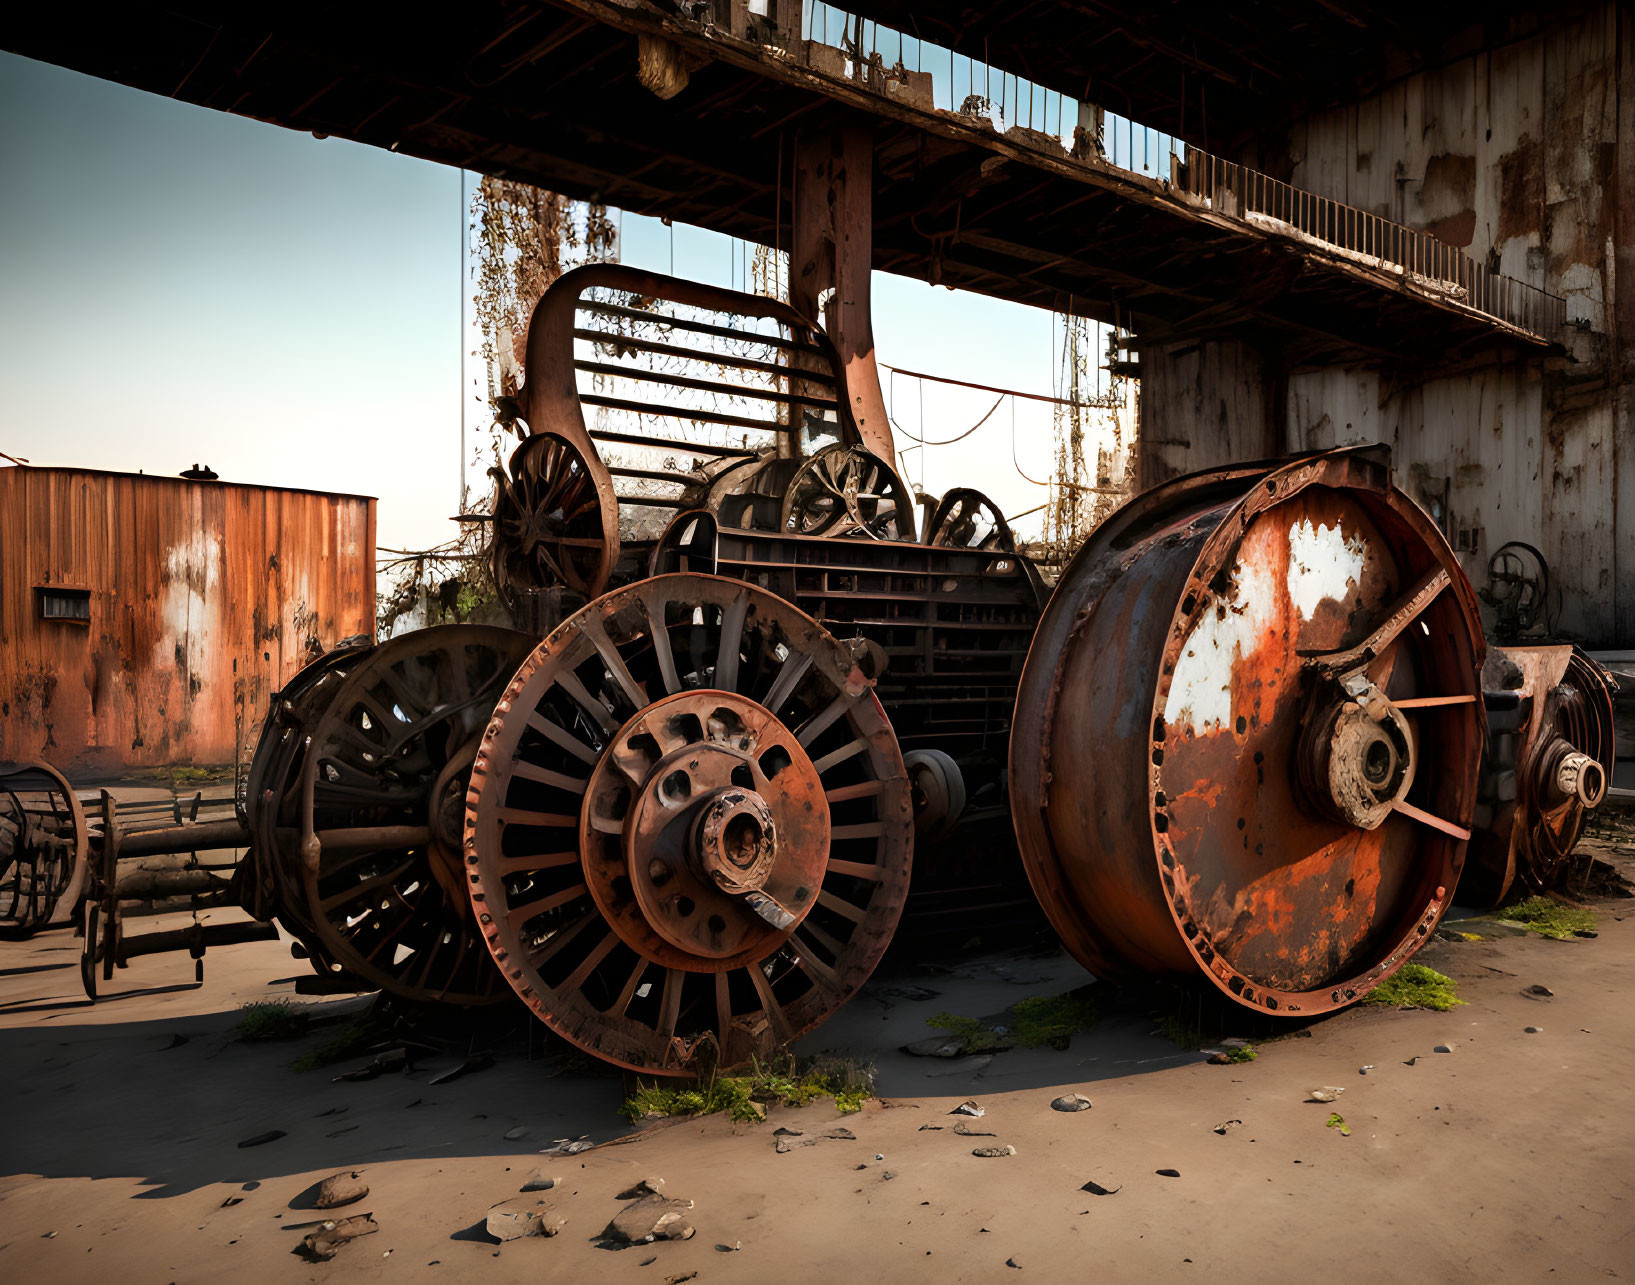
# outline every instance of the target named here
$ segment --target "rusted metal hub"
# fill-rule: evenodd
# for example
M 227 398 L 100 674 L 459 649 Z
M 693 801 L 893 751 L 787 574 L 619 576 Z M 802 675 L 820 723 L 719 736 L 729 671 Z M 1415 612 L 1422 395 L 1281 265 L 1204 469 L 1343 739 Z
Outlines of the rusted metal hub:
M 1587 808 L 1596 808 L 1604 797 L 1607 786 L 1606 775 L 1600 764 L 1590 755 L 1577 750 L 1565 740 L 1556 737 L 1546 749 L 1542 762 L 1545 782 L 1545 797 L 1552 803 L 1575 801 Z
M 596 831 L 620 830 L 625 869 L 618 875 L 601 862 L 587 865 L 587 883 L 612 925 L 632 947 L 677 968 L 695 972 L 730 969 L 777 946 L 814 906 L 829 846 L 829 820 L 821 782 L 800 742 L 762 705 L 737 693 L 708 690 L 673 694 L 637 713 L 613 738 L 592 775 L 581 813 L 583 847 L 594 848 Z M 639 915 L 631 915 L 619 881 L 626 878 Z M 763 761 L 777 768 L 772 782 Z
M 1407 718 L 1367 678 L 1357 675 L 1328 694 L 1309 721 L 1302 739 L 1299 766 L 1308 801 L 1330 816 L 1362 829 L 1373 830 L 1383 824 L 1409 792 L 1415 776 L 1415 749 Z
M 1483 646 L 1474 595 L 1436 526 L 1390 482 L 1388 459 L 1377 447 L 1192 475 L 1143 494 L 1105 523 L 1067 567 L 1044 614 L 1020 684 L 1010 751 L 1012 813 L 1029 881 L 1069 950 L 1098 975 L 1202 973 L 1236 1001 L 1266 1012 L 1311 1014 L 1352 1003 L 1405 962 L 1448 907 L 1472 821 L 1484 723 L 1477 682 Z

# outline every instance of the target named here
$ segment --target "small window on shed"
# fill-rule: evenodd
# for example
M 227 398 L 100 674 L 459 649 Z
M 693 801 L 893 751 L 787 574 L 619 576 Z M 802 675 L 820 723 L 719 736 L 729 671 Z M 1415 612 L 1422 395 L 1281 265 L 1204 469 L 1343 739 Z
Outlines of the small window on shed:
M 46 620 L 55 620 L 88 624 L 90 619 L 90 590 L 38 585 L 35 590 L 39 618 Z

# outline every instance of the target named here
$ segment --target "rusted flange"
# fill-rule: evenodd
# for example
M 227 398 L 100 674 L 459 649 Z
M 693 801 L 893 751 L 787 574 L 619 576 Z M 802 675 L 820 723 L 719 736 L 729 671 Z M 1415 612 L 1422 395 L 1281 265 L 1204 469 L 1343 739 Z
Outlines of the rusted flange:
M 1369 448 L 1192 475 L 1143 494 L 1102 526 L 1066 569 L 1043 619 L 1019 687 L 1010 763 L 1013 818 L 1031 882 L 1066 945 L 1097 973 L 1202 973 L 1238 1002 L 1269 1012 L 1306 1015 L 1349 1004 L 1390 974 L 1424 941 L 1448 905 L 1471 822 L 1483 726 L 1477 679 L 1483 648 L 1474 596 L 1445 541 L 1425 514 L 1391 484 L 1384 452 Z
M 763 1056 L 829 1016 L 867 978 L 890 940 L 906 895 L 912 840 L 910 792 L 895 737 L 867 678 L 847 647 L 783 599 L 739 580 L 683 572 L 658 576 L 609 592 L 565 620 L 520 667 L 485 732 L 468 793 L 464 853 L 473 906 L 494 958 L 512 987 L 552 1030 L 599 1057 L 641 1072 L 686 1075 Z

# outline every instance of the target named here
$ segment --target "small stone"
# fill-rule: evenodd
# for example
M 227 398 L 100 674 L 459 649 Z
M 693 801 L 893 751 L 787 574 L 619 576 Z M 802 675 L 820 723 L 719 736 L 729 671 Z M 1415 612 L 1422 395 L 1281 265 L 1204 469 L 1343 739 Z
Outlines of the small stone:
M 324 1222 L 319 1229 L 305 1237 L 301 1243 L 301 1248 L 308 1257 L 317 1260 L 326 1260 L 334 1258 L 345 1244 L 354 1239 L 380 1230 L 370 1214 L 366 1213 L 343 1219 Z
M 783 1126 L 780 1126 L 773 1131 L 774 1136 L 789 1137 L 794 1137 L 803 1136 L 803 1131 Z
M 648 1176 L 617 1194 L 615 1198 L 621 1200 L 635 1200 L 650 1196 L 659 1195 L 666 1182 L 662 1177 Z
M 326 1209 L 342 1207 L 363 1199 L 369 1194 L 369 1186 L 360 1180 L 360 1171 L 342 1171 L 325 1178 L 320 1184 L 314 1202 L 315 1208 Z
M 948 1113 L 980 1118 L 985 1114 L 985 1109 L 974 1099 L 967 1099 Z
M 1543 1027 L 1535 1026 L 1530 1025 L 1525 1028 L 1525 1033 L 1532 1034 L 1543 1033 Z
M 503 1202 L 491 1208 L 486 1216 L 485 1225 L 488 1234 L 503 1242 L 534 1236 L 553 1236 L 560 1230 L 565 1221 L 547 1209 L 543 1200 L 537 1199 L 529 1200 L 518 1197 Z
M 523 1126 L 516 1126 L 506 1132 L 503 1136 L 504 1140 L 511 1141 L 520 1139 L 528 1133 L 527 1127 Z
M 1155 1171 L 1156 1175 L 1172 1178 L 1178 1178 L 1181 1176 L 1179 1170 L 1171 1168 L 1162 1168 Z
M 877 1153 L 875 1157 L 876 1161 L 883 1161 L 884 1158 L 883 1153 Z
M 1528 997 L 1539 998 L 1552 998 L 1554 994 L 1553 990 L 1546 986 L 1538 984 L 1534 984 L 1527 987 L 1522 993 Z
M 1243 1122 L 1239 1119 L 1231 1119 L 1221 1123 L 1214 1127 L 1214 1132 L 1219 1135 L 1223 1135 L 1232 1130 L 1242 1127 Z
M 1016 1155 L 1016 1148 L 1010 1144 L 1002 1147 L 994 1146 L 977 1148 L 973 1150 L 972 1155 L 979 1158 L 995 1158 Z
M 560 1185 L 561 1181 L 559 1178 L 545 1175 L 542 1170 L 535 1168 L 519 1190 L 523 1192 L 529 1192 L 549 1190 Z
M 1403 1065 L 1410 1066 L 1415 1066 L 1420 1059 L 1417 1055 L 1416 1056 L 1406 1060 Z
M 1446 1044 L 1439 1044 L 1434 1047 L 1433 1052 L 1447 1054 L 1454 1052 L 1453 1046 Z
M 895 1171 L 887 1170 L 883 1170 L 881 1176 L 883 1181 L 895 1179 L 897 1175 Z
M 1122 1188 L 1122 1184 L 1112 1187 L 1104 1186 L 1091 1179 L 1082 1185 L 1081 1190 L 1100 1196 L 1107 1196 L 1118 1193 Z
M 1333 1103 L 1345 1091 L 1343 1087 L 1331 1086 L 1323 1086 L 1309 1091 L 1307 1101 L 1322 1103 Z
M 1061 1112 L 1078 1112 L 1091 1109 L 1093 1105 L 1091 1099 L 1079 1092 L 1058 1097 L 1051 1102 L 1052 1109 Z
M 1006 1259 L 1006 1266 L 1015 1269 L 1022 1269 L 1022 1264 L 1018 1256 L 1013 1256 Z
M 835 1127 L 824 1132 L 820 1137 L 825 1139 L 838 1140 L 856 1140 L 856 1136 L 850 1129 L 843 1127 Z
M 1359 1067 L 1359 1075 L 1366 1075 L 1375 1068 L 1372 1063 Z
M 718 1251 L 726 1253 L 739 1251 L 742 1248 L 741 1241 L 736 1241 L 730 1244 L 722 1243 L 717 1243 L 714 1248 Z
M 775 1141 L 775 1153 L 780 1154 L 785 1154 L 789 1152 L 793 1149 L 789 1142 L 784 1138 L 777 1138 Z

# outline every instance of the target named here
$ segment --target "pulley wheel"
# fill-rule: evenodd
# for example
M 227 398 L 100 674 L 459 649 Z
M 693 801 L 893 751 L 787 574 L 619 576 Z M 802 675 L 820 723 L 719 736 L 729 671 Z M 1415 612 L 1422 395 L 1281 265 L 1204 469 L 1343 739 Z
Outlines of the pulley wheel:
M 1030 880 L 1055 928 L 1078 959 L 1100 974 L 1203 974 L 1241 1004 L 1267 1012 L 1310 1015 L 1363 997 L 1423 944 L 1448 906 L 1469 838 L 1484 723 L 1478 679 L 1484 647 L 1473 592 L 1432 521 L 1390 482 L 1388 458 L 1375 447 L 1188 476 L 1143 494 L 1105 523 L 1067 567 L 1043 618 L 1022 676 L 1011 748 L 1012 815 Z
M 788 534 L 837 537 L 857 535 L 879 540 L 912 540 L 916 532 L 913 506 L 902 483 L 890 465 L 861 447 L 837 444 L 824 447 L 803 463 L 790 481 L 782 504 L 781 529 Z
M 56 768 L 41 762 L 0 763 L 0 935 L 26 936 L 49 925 L 66 922 L 72 916 L 88 875 L 88 834 L 83 811 L 71 786 Z
M 866 980 L 891 938 L 907 891 L 913 819 L 903 764 L 890 724 L 851 651 L 786 601 L 741 581 L 693 573 L 662 575 L 613 591 L 566 619 L 524 662 L 501 699 L 477 753 L 466 814 L 465 861 L 477 917 L 500 971 L 547 1026 L 589 1052 L 632 1070 L 691 1075 L 766 1054 L 820 1023 Z
M 487 626 L 449 625 L 414 631 L 386 641 L 352 663 L 343 681 L 329 691 L 299 761 L 293 824 L 274 827 L 288 900 L 284 912 L 335 966 L 373 986 L 416 1001 L 470 1005 L 498 1000 L 504 994 L 470 914 L 459 858 L 464 794 L 481 731 L 505 685 L 533 643 L 527 634 Z
M 936 546 L 1015 552 L 1014 536 L 998 506 L 980 491 L 969 488 L 956 488 L 946 493 L 934 509 L 928 527 L 927 543 Z
M 587 459 L 569 438 L 547 430 L 525 437 L 510 457 L 509 471 L 490 470 L 498 484 L 493 519 L 491 558 L 496 587 L 505 603 L 514 607 L 524 593 L 563 585 L 589 598 L 604 590 L 620 553 L 617 504 L 607 470 L 598 458 Z

